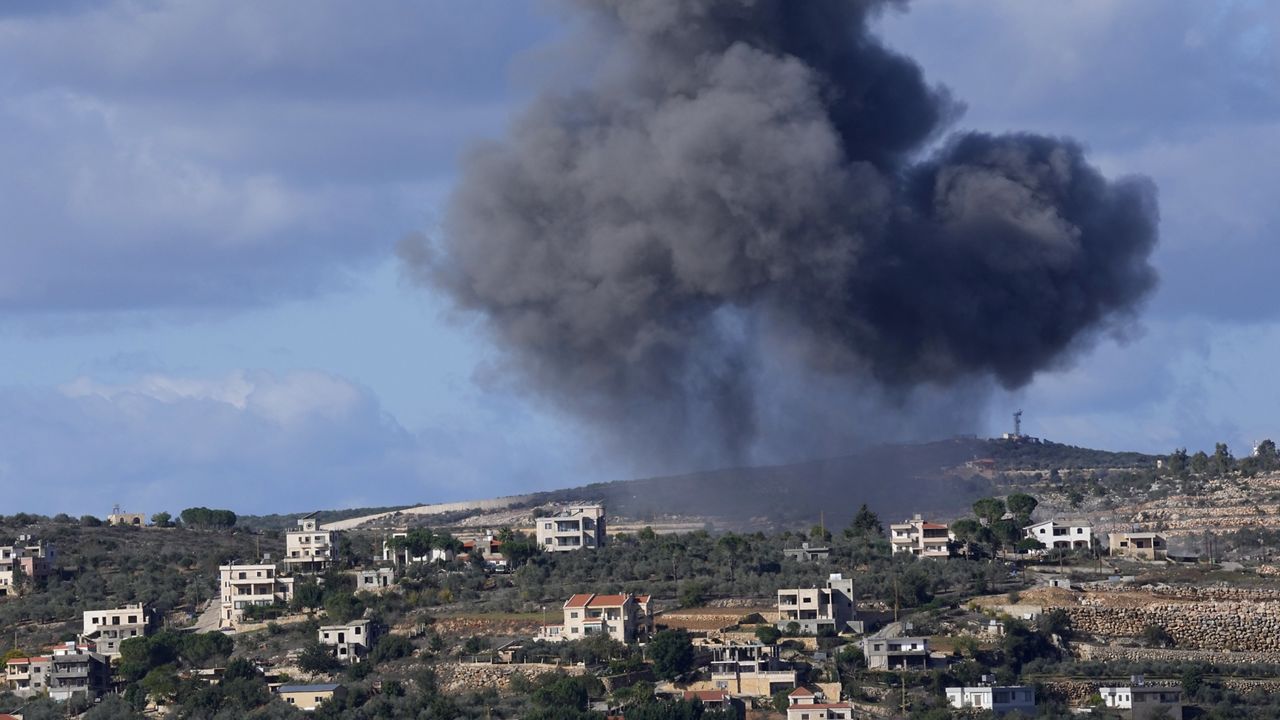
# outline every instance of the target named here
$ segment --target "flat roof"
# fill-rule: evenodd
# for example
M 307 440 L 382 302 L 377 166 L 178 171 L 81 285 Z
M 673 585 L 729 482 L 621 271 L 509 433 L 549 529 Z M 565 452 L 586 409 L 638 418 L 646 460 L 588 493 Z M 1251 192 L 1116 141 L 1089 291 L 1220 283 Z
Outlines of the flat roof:
M 283 685 L 276 689 L 278 693 L 309 692 L 330 692 L 342 686 L 338 683 L 323 683 L 321 684 L 307 684 Z

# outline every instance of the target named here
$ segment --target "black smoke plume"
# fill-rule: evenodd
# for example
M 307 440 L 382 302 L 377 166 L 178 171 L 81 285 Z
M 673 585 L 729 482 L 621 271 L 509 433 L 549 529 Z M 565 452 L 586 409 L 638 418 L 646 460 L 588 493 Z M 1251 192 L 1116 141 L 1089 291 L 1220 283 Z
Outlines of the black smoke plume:
M 903 398 L 921 387 L 1020 386 L 1132 313 L 1157 281 L 1148 260 L 1156 239 L 1155 187 L 1143 177 L 1107 181 L 1071 140 L 1033 135 L 939 134 L 962 110 L 943 88 L 928 85 L 916 63 L 882 46 L 867 24 L 887 2 L 867 0 L 579 0 L 568 4 L 593 27 L 592 45 L 611 48 L 587 85 L 541 96 L 517 121 L 506 139 L 477 148 L 468 156 L 437 246 L 408 242 L 401 249 L 414 274 L 485 318 L 516 372 L 543 396 L 648 451 L 657 445 L 676 456 L 709 439 L 723 460 L 741 458 L 757 439 L 762 396 L 797 372 L 814 404 L 860 388 Z

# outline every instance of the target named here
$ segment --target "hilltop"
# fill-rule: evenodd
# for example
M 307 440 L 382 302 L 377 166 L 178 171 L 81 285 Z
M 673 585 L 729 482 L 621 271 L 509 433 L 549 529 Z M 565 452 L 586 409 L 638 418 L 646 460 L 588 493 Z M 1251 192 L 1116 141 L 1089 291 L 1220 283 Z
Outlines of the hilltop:
M 821 519 L 833 526 L 846 525 L 863 502 L 883 517 L 897 519 L 917 512 L 944 519 L 964 515 L 974 500 L 989 495 L 1008 482 L 1033 481 L 1027 472 L 1056 469 L 1084 472 L 1153 469 L 1158 458 L 1140 453 L 1097 450 L 1047 442 L 1031 442 L 958 437 L 934 442 L 879 445 L 839 457 L 782 465 L 720 469 L 670 476 L 597 483 L 507 497 L 368 512 L 344 511 L 342 521 L 327 525 L 344 530 L 363 525 L 392 525 L 421 520 L 437 524 L 519 525 L 527 512 L 542 506 L 582 500 L 605 502 L 612 517 L 643 524 L 709 525 L 725 529 L 762 530 L 811 525 Z

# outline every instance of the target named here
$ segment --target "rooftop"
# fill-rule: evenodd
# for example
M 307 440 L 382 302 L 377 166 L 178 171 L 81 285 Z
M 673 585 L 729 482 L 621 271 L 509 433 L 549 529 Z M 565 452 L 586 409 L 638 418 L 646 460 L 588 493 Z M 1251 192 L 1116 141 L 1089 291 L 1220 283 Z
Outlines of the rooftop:
M 280 686 L 277 690 L 278 693 L 311 692 L 331 692 L 342 686 L 338 683 L 322 683 L 320 684 L 306 684 L 284 685 Z

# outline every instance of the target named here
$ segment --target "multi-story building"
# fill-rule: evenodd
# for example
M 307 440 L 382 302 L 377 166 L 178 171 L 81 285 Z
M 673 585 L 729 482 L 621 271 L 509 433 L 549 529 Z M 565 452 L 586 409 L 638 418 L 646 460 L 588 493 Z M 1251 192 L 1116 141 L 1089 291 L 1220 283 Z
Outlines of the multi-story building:
M 221 602 L 220 623 L 222 627 L 233 628 L 242 623 L 245 609 L 251 606 L 265 606 L 287 602 L 293 598 L 294 581 L 292 577 L 280 577 L 274 564 L 233 564 L 220 566 L 220 590 Z
M 922 670 L 928 668 L 930 653 L 927 637 L 874 637 L 863 639 L 862 647 L 868 670 Z
M 1146 685 L 1141 676 L 1134 676 L 1128 686 L 1099 687 L 1099 693 L 1106 707 L 1126 711 L 1131 720 L 1144 720 L 1167 717 L 1178 718 L 1182 717 L 1183 691 L 1181 687 L 1166 687 Z
M 651 633 L 653 620 L 650 595 L 635 596 L 628 594 L 601 595 L 593 594 L 575 594 L 563 604 L 563 625 L 545 625 L 541 637 L 549 641 L 576 640 L 595 634 L 605 634 L 620 642 L 629 642 Z
M 52 544 L 37 540 L 29 535 L 18 536 L 17 542 L 12 545 L 0 546 L 0 597 L 23 593 L 23 581 L 33 582 L 49 575 L 56 557 L 56 550 Z
M 830 575 L 824 588 L 794 589 L 781 589 L 777 591 L 778 620 L 776 626 L 781 630 L 794 629 L 804 633 L 816 635 L 824 631 L 843 632 L 847 630 L 860 630 L 855 621 L 855 610 L 852 579 L 845 579 L 839 572 Z
M 890 539 L 892 548 L 895 553 L 909 553 L 922 557 L 945 558 L 950 556 L 950 544 L 956 539 L 946 524 L 930 522 L 923 519 L 921 515 L 915 514 L 913 518 L 890 526 Z
M 947 687 L 945 691 L 948 702 L 953 708 L 983 710 L 999 714 L 1017 711 L 1033 716 L 1036 706 L 1034 686 L 1001 686 L 983 685 L 975 687 Z
M 603 505 L 597 504 L 570 505 L 553 516 L 537 518 L 537 542 L 546 552 L 558 552 L 585 549 L 594 549 L 604 545 L 606 536 L 605 509 Z
M 711 679 L 716 689 L 725 691 L 734 696 L 771 697 L 778 692 L 795 688 L 797 679 L 797 671 L 779 659 L 779 649 L 777 645 L 767 645 L 756 642 L 739 643 L 730 642 L 725 644 L 706 645 L 702 649 L 711 651 L 713 659 L 710 665 Z
M 376 638 L 376 627 L 369 619 L 361 619 L 342 624 L 322 626 L 318 629 L 318 643 L 329 648 L 334 657 L 343 662 L 358 662 L 366 657 Z
M 788 695 L 787 720 L 845 720 L 853 717 L 852 703 L 829 700 L 822 689 L 815 687 L 802 686 L 795 689 Z
M 47 691 L 52 660 L 51 656 L 13 658 L 7 661 L 5 677 L 9 691 L 21 698 L 25 698 L 43 694 Z
M 1092 524 L 1085 520 L 1071 521 L 1062 521 L 1050 520 L 1028 526 L 1023 529 L 1025 536 L 1039 541 L 1047 549 L 1088 549 L 1092 547 Z
M 1167 541 L 1163 535 L 1153 532 L 1140 532 L 1118 533 L 1113 532 L 1109 536 L 1109 551 L 1112 556 L 1121 556 L 1132 557 L 1144 560 L 1164 560 L 1167 556 Z
M 98 653 L 110 659 L 120 656 L 120 643 L 126 639 L 146 636 L 158 627 L 158 615 L 145 603 L 135 603 L 112 609 L 87 611 L 83 613 L 83 626 L 80 638 L 82 642 L 92 643 Z
M 286 571 L 301 573 L 321 573 L 328 569 L 338 558 L 338 532 L 320 529 L 316 517 L 317 513 L 311 513 L 297 520 L 297 528 L 286 533 L 286 549 L 283 561 Z
M 65 647 L 54 651 L 50 657 L 46 688 L 50 698 L 57 701 L 66 701 L 78 695 L 91 701 L 101 697 L 110 689 L 111 673 L 109 661 L 101 654 L 83 649 L 70 641 Z

